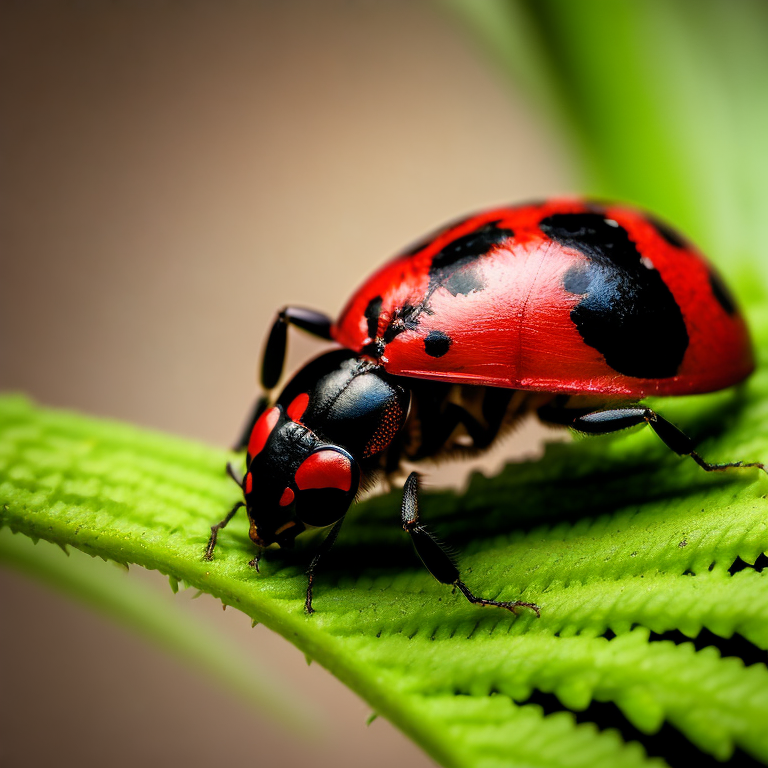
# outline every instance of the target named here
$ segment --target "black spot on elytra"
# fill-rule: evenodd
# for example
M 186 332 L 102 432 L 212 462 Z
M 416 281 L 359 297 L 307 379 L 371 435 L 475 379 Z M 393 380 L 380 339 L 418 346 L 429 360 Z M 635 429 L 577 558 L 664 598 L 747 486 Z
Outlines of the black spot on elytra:
M 729 290 L 718 274 L 711 270 L 709 271 L 709 280 L 712 292 L 718 302 L 728 315 L 736 315 L 737 309 L 735 301 Z
M 423 312 L 431 314 L 430 310 L 423 305 L 417 306 L 407 303 L 394 311 L 391 319 L 383 335 L 384 342 L 388 343 L 401 333 L 407 330 L 414 330 L 418 327 L 419 315 Z
M 429 270 L 430 283 L 425 295 L 414 304 L 406 304 L 395 310 L 382 336 L 384 346 L 403 332 L 417 329 L 422 314 L 431 315 L 429 300 L 433 292 L 442 286 L 454 296 L 463 295 L 482 290 L 486 285 L 475 267 L 477 261 L 495 246 L 514 236 L 512 230 L 497 227 L 499 220 L 486 223 L 467 234 L 451 241 L 433 256 Z M 467 219 L 457 222 L 420 242 L 404 253 L 405 256 L 411 256 L 426 248 L 446 231 L 461 225 Z M 371 316 L 376 313 L 378 323 L 381 305 L 374 305 L 375 298 L 369 304 L 365 314 L 368 324 L 369 336 L 374 337 L 376 328 L 372 334 L 373 322 Z M 440 350 L 443 343 L 435 338 L 435 343 L 430 342 L 430 349 Z M 446 353 L 452 341 L 446 335 L 447 345 L 436 357 Z
M 467 295 L 472 292 L 482 290 L 486 285 L 471 264 L 465 267 L 448 274 L 448 276 L 441 280 L 439 284 L 454 296 L 461 295 Z
M 444 356 L 448 352 L 450 347 L 453 342 L 452 338 L 442 331 L 436 330 L 430 332 L 424 340 L 425 351 L 429 356 L 437 358 Z
M 498 220 L 487 223 L 471 232 L 452 241 L 433 257 L 430 272 L 443 271 L 459 264 L 466 264 L 469 260 L 474 260 L 484 255 L 494 246 L 513 236 L 513 230 L 498 228 Z
M 585 342 L 600 352 L 611 367 L 624 375 L 641 378 L 666 378 L 676 374 L 686 351 L 689 339 L 681 311 L 670 291 L 657 271 L 645 267 L 634 243 L 630 241 L 627 231 L 598 213 L 576 213 L 551 215 L 540 223 L 540 229 L 560 244 L 577 249 L 589 259 L 586 263 L 575 265 L 565 275 L 564 286 L 567 291 L 584 296 L 571 312 L 571 317 Z
M 401 256 L 412 256 L 429 247 L 432 243 L 446 232 L 461 226 L 475 216 L 475 213 L 470 216 L 465 216 L 454 219 L 448 222 L 438 229 L 434 230 L 429 234 L 416 242 L 402 252 Z
M 477 260 L 484 256 L 495 246 L 514 236 L 513 230 L 498 227 L 498 220 L 484 224 L 471 232 L 452 241 L 433 257 L 429 270 L 432 287 L 443 286 L 453 295 L 466 295 L 473 291 L 478 291 L 484 289 L 484 283 L 474 267 Z
M 413 256 L 426 248 L 445 232 L 463 224 L 470 217 L 461 217 L 447 223 L 438 229 L 431 232 L 426 236 L 412 244 L 412 245 L 402 252 L 402 256 Z
M 589 269 L 583 268 L 580 265 L 569 269 L 564 278 L 564 287 L 567 292 L 574 294 L 586 294 L 589 289 L 591 281 L 591 277 Z
M 383 301 L 382 296 L 376 296 L 370 300 L 366 308 L 364 315 L 367 321 L 367 327 L 368 335 L 372 340 L 377 336 L 378 322 L 382 307 Z

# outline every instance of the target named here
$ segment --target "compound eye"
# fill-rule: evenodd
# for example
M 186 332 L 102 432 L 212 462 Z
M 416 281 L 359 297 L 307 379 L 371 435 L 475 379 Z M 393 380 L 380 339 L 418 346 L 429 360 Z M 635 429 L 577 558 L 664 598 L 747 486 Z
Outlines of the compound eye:
M 359 471 L 356 463 L 350 454 L 337 447 L 324 447 L 316 450 L 300 465 L 295 474 L 296 485 L 299 490 L 296 499 L 296 515 L 305 524 L 318 527 L 331 525 L 343 517 L 356 493 L 359 481 Z
M 248 454 L 250 460 L 260 453 L 263 449 L 269 437 L 272 433 L 280 418 L 280 407 L 274 406 L 263 413 L 255 423 L 250 436 L 248 447 Z

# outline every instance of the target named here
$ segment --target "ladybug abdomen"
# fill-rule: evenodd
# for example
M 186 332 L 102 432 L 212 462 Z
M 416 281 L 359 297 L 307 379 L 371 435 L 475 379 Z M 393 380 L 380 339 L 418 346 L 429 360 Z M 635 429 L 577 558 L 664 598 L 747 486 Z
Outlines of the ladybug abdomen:
M 753 365 L 747 329 L 726 289 L 702 256 L 672 233 L 635 211 L 558 200 L 537 206 L 492 210 L 445 229 L 419 248 L 391 262 L 360 289 L 342 315 L 334 331 L 340 343 L 380 360 L 388 372 L 420 378 L 563 393 L 597 393 L 629 397 L 711 391 L 733 384 L 747 376 Z

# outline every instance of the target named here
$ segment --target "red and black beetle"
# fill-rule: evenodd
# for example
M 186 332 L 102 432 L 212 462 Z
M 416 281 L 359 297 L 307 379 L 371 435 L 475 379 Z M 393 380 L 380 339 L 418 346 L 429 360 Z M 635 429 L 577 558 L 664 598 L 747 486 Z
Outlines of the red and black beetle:
M 397 469 L 402 458 L 415 462 L 457 451 L 483 451 L 523 413 L 535 410 L 541 420 L 595 435 L 647 423 L 676 454 L 690 456 L 707 471 L 738 467 L 766 468 L 760 463 L 711 464 L 700 458 L 688 436 L 640 402 L 645 396 L 703 393 L 734 385 L 749 375 L 754 365 L 747 327 L 732 297 L 714 269 L 694 247 L 664 225 L 631 208 L 556 199 L 538 204 L 492 209 L 450 224 L 385 265 L 357 290 L 336 323 L 319 312 L 289 306 L 279 313 L 267 341 L 261 376 L 264 390 L 273 390 L 282 373 L 289 324 L 343 346 L 311 361 L 292 379 L 274 402 L 261 398 L 239 447 L 247 447 L 247 471 L 241 485 L 245 497 L 212 530 L 205 558 L 212 559 L 217 534 L 243 505 L 250 519 L 250 537 L 258 547 L 289 547 L 306 528 L 331 528 L 309 567 L 305 610 L 312 612 L 312 583 L 319 558 L 330 547 L 359 488 Z M 514 609 L 536 605 L 477 598 L 460 579 L 459 571 L 442 546 L 421 524 L 418 512 L 418 475 L 412 472 L 404 486 L 401 522 L 428 570 L 440 581 L 455 586 L 473 603 Z

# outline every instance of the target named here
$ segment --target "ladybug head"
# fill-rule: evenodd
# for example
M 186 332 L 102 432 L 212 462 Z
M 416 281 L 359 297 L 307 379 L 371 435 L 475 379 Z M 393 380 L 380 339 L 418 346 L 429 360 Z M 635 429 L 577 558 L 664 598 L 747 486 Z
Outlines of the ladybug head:
M 361 361 L 350 350 L 336 350 L 324 354 L 307 364 L 284 389 L 274 406 L 264 412 L 253 427 L 248 446 L 248 470 L 244 484 L 246 506 L 251 523 L 250 538 L 259 546 L 292 546 L 297 535 L 309 528 L 330 526 L 343 517 L 354 499 L 361 481 L 361 466 L 369 471 L 379 460 L 371 458 L 385 450 L 404 423 L 411 395 L 380 368 Z
M 296 536 L 307 529 L 332 525 L 345 515 L 358 490 L 360 472 L 354 457 L 343 447 L 324 441 L 304 425 L 293 420 L 280 404 L 265 411 L 253 427 L 248 449 L 248 469 L 243 486 L 250 525 L 250 537 L 257 546 L 265 547 L 275 543 L 282 547 L 292 547 Z

